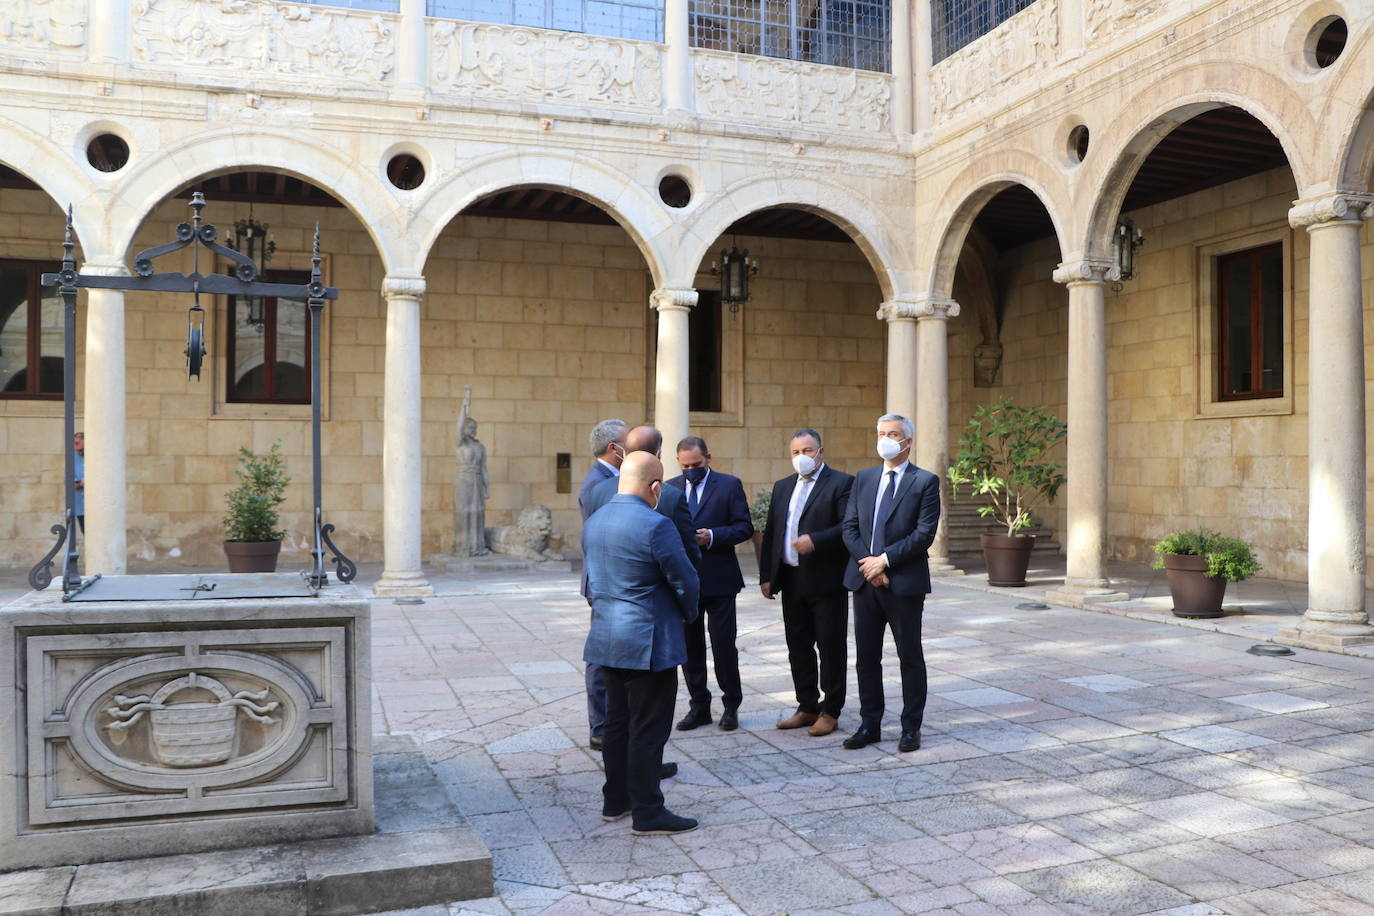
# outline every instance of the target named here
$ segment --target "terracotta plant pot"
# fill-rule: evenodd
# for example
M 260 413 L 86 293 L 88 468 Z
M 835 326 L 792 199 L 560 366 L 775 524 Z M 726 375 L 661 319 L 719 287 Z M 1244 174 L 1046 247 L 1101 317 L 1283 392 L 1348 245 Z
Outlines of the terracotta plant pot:
M 275 572 L 281 547 L 281 540 L 276 541 L 255 542 L 224 541 L 223 544 L 230 572 L 238 573 Z
M 1023 587 L 1027 585 L 1026 575 L 1036 535 L 980 534 L 980 540 L 985 559 L 989 584 L 994 586 Z
M 1209 563 L 1206 556 L 1163 554 L 1162 559 L 1166 572 L 1173 601 L 1173 614 L 1183 618 L 1218 618 L 1223 616 L 1222 606 L 1227 580 L 1222 576 L 1210 577 L 1206 575 Z

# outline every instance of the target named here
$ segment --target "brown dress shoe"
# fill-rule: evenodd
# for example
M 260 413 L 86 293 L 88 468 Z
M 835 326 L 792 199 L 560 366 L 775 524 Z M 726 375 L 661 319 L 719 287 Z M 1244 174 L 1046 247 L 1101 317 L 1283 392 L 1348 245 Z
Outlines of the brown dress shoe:
M 779 721 L 776 726 L 779 729 L 795 729 L 813 725 L 818 719 L 818 715 L 813 713 L 809 713 L 798 710 L 790 717 Z
M 828 735 L 834 731 L 838 723 L 837 717 L 822 713 L 808 730 L 808 734 L 815 737 L 819 737 Z

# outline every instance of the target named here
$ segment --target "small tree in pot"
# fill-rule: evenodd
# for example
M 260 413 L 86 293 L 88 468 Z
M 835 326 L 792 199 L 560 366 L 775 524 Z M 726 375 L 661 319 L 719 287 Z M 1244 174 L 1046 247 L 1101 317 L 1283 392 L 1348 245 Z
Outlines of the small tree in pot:
M 1158 555 L 1153 568 L 1166 570 L 1176 616 L 1187 618 L 1217 618 L 1223 616 L 1222 604 L 1227 583 L 1244 580 L 1256 574 L 1261 568 L 1249 544 L 1238 538 L 1225 536 L 1205 528 L 1170 533 L 1154 545 L 1153 551 Z
M 223 519 L 226 535 L 224 547 L 231 572 L 275 572 L 284 532 L 280 530 L 277 508 L 285 499 L 285 490 L 291 479 L 286 473 L 285 459 L 280 453 L 281 443 L 278 439 L 268 453 L 260 455 L 245 447 L 240 448 L 239 466 L 235 472 L 240 484 L 226 494 L 226 513 Z
M 1006 533 L 980 535 L 991 585 L 1023 587 L 1035 536 L 1021 533 L 1033 525 L 1032 510 L 1052 502 L 1067 478 L 1052 451 L 1067 435 L 1067 425 L 1042 407 L 1017 406 L 1006 397 L 994 404 L 976 407 L 957 445 L 958 451 L 948 473 L 952 495 L 957 497 L 962 487 L 986 501 L 978 513 L 1006 528 Z
M 771 507 L 771 500 L 772 492 L 770 488 L 760 488 L 755 491 L 754 498 L 749 508 L 753 530 L 752 541 L 757 561 L 761 563 L 761 548 L 764 531 L 766 527 Z

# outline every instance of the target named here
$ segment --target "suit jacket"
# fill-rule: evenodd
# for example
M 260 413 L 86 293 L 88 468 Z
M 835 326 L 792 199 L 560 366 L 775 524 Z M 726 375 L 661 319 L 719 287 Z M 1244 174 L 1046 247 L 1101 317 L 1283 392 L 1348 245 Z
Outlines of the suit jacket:
M 698 613 L 698 576 L 686 554 L 672 522 L 648 507 L 645 501 L 631 494 L 617 494 L 584 524 L 582 541 L 586 557 L 592 608 L 591 626 L 584 648 L 583 661 L 607 667 L 660 671 L 673 668 L 687 660 L 684 623 L 694 620 Z
M 673 522 L 678 532 L 685 551 L 695 568 L 699 565 L 701 558 L 701 550 L 695 539 L 695 527 L 688 512 L 684 495 L 666 486 L 662 486 L 656 511 Z M 587 501 L 588 518 L 616 497 L 618 489 L 618 477 L 599 482 L 593 489 Z
M 699 567 L 702 597 L 721 597 L 736 594 L 745 587 L 735 551 L 736 544 L 751 539 L 753 529 L 743 485 L 738 477 L 711 470 L 706 482 L 696 516 L 690 522 L 692 529 L 709 528 L 713 532 L 711 545 L 703 549 Z M 671 488 L 678 491 L 686 507 L 686 476 L 679 476 L 665 482 L 664 492 Z
M 596 460 L 592 464 L 581 485 L 578 498 L 583 523 L 591 514 L 588 508 L 588 500 L 595 486 L 605 479 L 614 479 L 615 475 L 600 461 Z
M 843 522 L 853 483 L 853 477 L 826 465 L 818 475 L 798 519 L 797 534 L 810 534 L 815 546 L 813 553 L 798 556 L 798 567 L 789 570 L 788 587 L 811 595 L 845 591 L 844 576 L 850 557 L 843 540 Z M 799 477 L 793 474 L 775 482 L 761 548 L 759 574 L 760 582 L 775 582 L 784 565 L 788 511 Z
M 927 550 L 934 539 L 940 515 L 940 482 L 936 475 L 912 464 L 903 473 L 891 512 L 885 527 L 885 551 L 890 564 L 887 572 L 893 594 L 905 597 L 923 596 L 931 591 Z M 852 559 L 845 573 L 845 587 L 851 591 L 860 589 L 865 582 L 856 562 L 871 555 L 870 547 L 879 486 L 884 465 L 863 469 L 855 477 L 843 526 L 845 544 Z

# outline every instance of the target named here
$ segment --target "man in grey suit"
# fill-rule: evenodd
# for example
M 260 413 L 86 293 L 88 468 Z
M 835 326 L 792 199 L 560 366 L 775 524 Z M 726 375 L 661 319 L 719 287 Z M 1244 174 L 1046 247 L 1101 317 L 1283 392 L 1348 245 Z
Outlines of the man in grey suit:
M 860 471 L 855 477 L 843 524 L 844 541 L 851 558 L 845 573 L 845 587 L 853 593 L 856 666 L 860 704 L 861 725 L 842 745 L 853 750 L 880 741 L 880 726 L 884 708 L 881 660 L 885 629 L 890 625 L 899 658 L 903 698 L 899 752 L 918 750 L 927 690 L 927 678 L 921 642 L 921 622 L 925 595 L 931 592 L 928 555 L 941 512 L 939 477 L 909 462 L 914 436 L 914 423 L 901 414 L 887 414 L 877 421 L 877 450 L 883 464 Z
M 672 522 L 655 511 L 662 488 L 662 462 L 647 452 L 635 452 L 621 466 L 616 495 L 588 519 L 582 533 L 593 612 L 591 628 L 584 649 L 584 661 L 601 666 L 608 694 L 603 750 L 605 774 L 602 818 L 611 822 L 632 815 L 632 832 L 637 835 L 670 835 L 695 829 L 697 821 L 671 813 L 665 806 L 660 784 L 663 750 L 670 733 L 677 685 L 676 667 L 687 658 L 684 624 L 698 616 L 698 578 Z
M 629 427 L 625 421 L 613 418 L 600 421 L 592 430 L 589 437 L 591 453 L 595 459 L 582 482 L 579 494 L 579 507 L 584 525 L 591 513 L 588 502 L 592 492 L 600 482 L 617 478 L 626 453 L 625 442 Z M 602 748 L 606 701 L 604 684 L 598 666 L 588 663 L 585 668 L 585 680 L 590 734 L 589 746 L 598 752 Z M 590 603 L 585 566 L 579 591 Z

